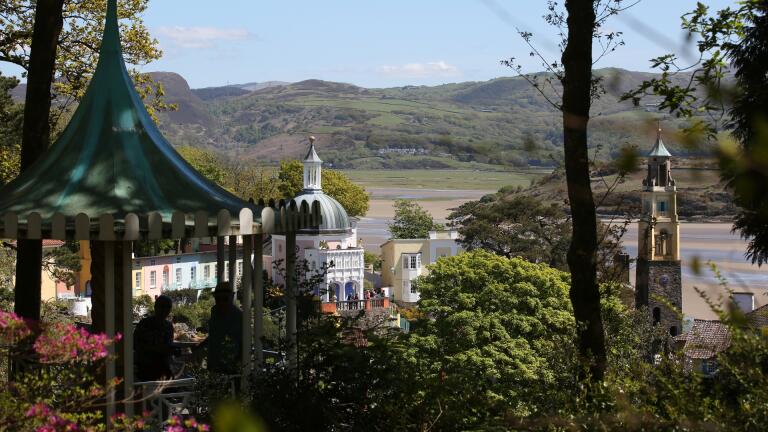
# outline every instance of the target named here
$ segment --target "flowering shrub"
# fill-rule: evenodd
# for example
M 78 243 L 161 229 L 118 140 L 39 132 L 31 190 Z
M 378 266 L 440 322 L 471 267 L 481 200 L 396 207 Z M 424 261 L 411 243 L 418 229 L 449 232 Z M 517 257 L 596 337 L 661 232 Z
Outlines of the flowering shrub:
M 0 311 L 0 347 L 13 346 L 19 341 L 27 337 L 31 332 L 27 324 L 14 313 L 10 312 Z
M 0 311 L 0 355 L 8 355 L 16 362 L 18 369 L 0 393 L 0 431 L 11 430 L 28 430 L 38 432 L 79 432 L 104 431 L 106 427 L 102 413 L 104 397 L 115 389 L 121 380 L 117 378 L 106 384 L 95 377 L 103 376 L 105 360 L 108 356 L 110 345 L 120 340 L 120 335 L 112 340 L 103 334 L 91 334 L 86 330 L 67 323 L 55 322 L 35 328 L 13 313 Z M 118 414 L 109 419 L 113 430 L 130 431 L 157 430 L 148 424 L 144 417 L 128 417 L 123 414 Z M 164 426 L 164 432 L 194 432 L 207 431 L 208 427 L 191 419 L 173 417 Z
M 166 422 L 164 432 L 206 432 L 210 430 L 209 426 L 204 424 L 199 423 L 198 424 L 194 418 L 184 419 L 177 416 L 174 416 Z
M 108 354 L 108 347 L 112 342 L 103 334 L 91 334 L 83 328 L 78 329 L 69 324 L 55 323 L 46 328 L 46 331 L 37 338 L 34 344 L 34 349 L 42 363 L 64 363 L 73 361 L 88 362 L 94 362 L 106 358 Z M 122 337 L 118 334 L 114 341 L 119 341 Z

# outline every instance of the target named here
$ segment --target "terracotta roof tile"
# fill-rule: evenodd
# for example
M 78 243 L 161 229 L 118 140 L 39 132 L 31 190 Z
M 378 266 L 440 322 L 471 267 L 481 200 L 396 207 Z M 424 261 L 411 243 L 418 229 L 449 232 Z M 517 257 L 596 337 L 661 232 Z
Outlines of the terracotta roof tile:
M 746 314 L 748 321 L 751 326 L 759 329 L 764 327 L 768 327 L 768 305 L 764 305 Z
M 690 358 L 699 359 L 709 359 L 726 350 L 729 346 L 731 342 L 731 338 L 728 329 L 722 322 L 714 320 L 702 320 L 696 319 L 690 331 L 686 334 L 685 343 L 683 349 L 686 356 Z

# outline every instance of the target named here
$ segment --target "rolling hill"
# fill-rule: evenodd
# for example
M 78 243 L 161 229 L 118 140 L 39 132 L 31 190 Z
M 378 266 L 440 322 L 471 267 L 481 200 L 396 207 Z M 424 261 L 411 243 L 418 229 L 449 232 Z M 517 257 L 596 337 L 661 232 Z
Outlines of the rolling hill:
M 161 114 L 162 128 L 174 144 L 204 146 L 231 156 L 269 162 L 300 155 L 307 134 L 316 135 L 325 159 L 335 166 L 345 168 L 437 168 L 470 167 L 477 164 L 510 166 L 547 165 L 560 158 L 562 142 L 560 115 L 534 87 L 520 77 L 502 78 L 481 82 L 467 82 L 430 87 L 418 86 L 378 89 L 368 89 L 349 84 L 315 80 L 292 83 L 273 82 L 190 89 L 181 76 L 169 73 L 154 73 L 154 77 L 165 84 L 167 101 L 179 104 L 179 111 Z M 661 116 L 652 104 L 636 107 L 630 102 L 618 102 L 619 95 L 654 75 L 615 69 L 603 69 L 596 72 L 603 78 L 606 93 L 594 103 L 589 140 L 598 158 L 607 159 L 615 155 L 624 144 L 650 148 L 655 130 L 655 120 Z M 699 154 L 683 146 L 672 134 L 684 124 L 677 119 L 664 119 L 664 127 L 670 132 L 666 141 L 673 152 L 680 155 Z M 549 91 L 556 99 L 559 89 L 555 87 Z
M 307 134 L 316 135 L 325 160 L 338 168 L 486 168 L 490 166 L 552 165 L 562 157 L 561 114 L 533 87 L 521 77 L 509 77 L 480 82 L 466 82 L 434 86 L 411 86 L 377 89 L 320 80 L 309 80 L 295 83 L 273 82 L 238 84 L 192 90 L 185 79 L 176 73 L 154 71 L 153 78 L 164 84 L 167 101 L 178 105 L 178 111 L 160 113 L 161 128 L 173 144 L 205 147 L 228 156 L 270 163 L 284 158 L 301 156 Z M 692 150 L 673 134 L 684 125 L 680 120 L 668 118 L 657 112 L 652 102 L 638 107 L 629 102 L 618 102 L 619 96 L 654 75 L 611 68 L 595 71 L 602 78 L 606 93 L 594 103 L 590 131 L 590 144 L 598 159 L 608 159 L 616 155 L 623 145 L 637 145 L 641 150 L 651 146 L 658 118 L 663 118 L 666 142 L 675 155 L 703 155 L 707 149 Z M 555 101 L 560 88 L 556 85 L 547 92 Z M 24 95 L 22 85 L 14 90 L 14 96 Z

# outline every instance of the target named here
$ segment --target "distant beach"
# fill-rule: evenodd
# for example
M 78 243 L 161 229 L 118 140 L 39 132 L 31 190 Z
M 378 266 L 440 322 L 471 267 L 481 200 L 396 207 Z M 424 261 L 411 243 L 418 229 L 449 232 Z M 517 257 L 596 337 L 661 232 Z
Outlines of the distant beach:
M 749 292 L 754 294 L 755 308 L 768 304 L 768 267 L 761 268 L 748 262 L 745 258 L 746 242 L 731 232 L 731 225 L 727 223 L 683 223 L 681 225 L 681 253 L 683 261 L 683 311 L 686 316 L 704 319 L 717 319 L 696 290 L 700 289 L 712 298 L 727 297 L 727 293 L 720 285 L 706 264 L 709 260 L 716 264 L 728 283 L 728 287 L 735 292 Z M 397 198 L 415 199 L 439 221 L 444 221 L 450 213 L 450 209 L 455 208 L 468 201 L 480 199 L 483 195 L 496 192 L 491 190 L 452 190 L 380 188 L 370 187 L 371 199 L 369 213 L 358 223 L 358 234 L 367 250 L 377 252 L 380 245 L 390 237 L 387 226 L 394 214 L 392 205 Z M 637 224 L 632 223 L 623 240 L 626 251 L 634 258 L 637 252 Z M 694 272 L 691 265 L 697 260 L 701 264 L 699 273 Z M 631 272 L 631 279 L 634 284 L 634 267 Z

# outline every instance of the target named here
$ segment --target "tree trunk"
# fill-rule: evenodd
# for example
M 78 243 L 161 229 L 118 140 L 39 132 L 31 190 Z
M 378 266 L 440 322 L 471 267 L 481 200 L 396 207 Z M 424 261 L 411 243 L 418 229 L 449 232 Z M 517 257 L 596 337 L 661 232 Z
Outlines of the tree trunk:
M 54 75 L 57 46 L 63 23 L 63 0 L 38 0 L 36 6 L 34 28 L 31 45 L 22 135 L 21 160 L 20 168 L 22 172 L 30 167 L 46 150 L 50 142 L 50 127 L 49 120 L 51 105 L 51 87 Z M 19 316 L 34 320 L 40 320 L 42 240 L 18 240 L 15 296 L 15 311 Z
M 577 325 L 578 348 L 581 362 L 593 381 L 602 381 L 606 365 L 605 343 L 600 306 L 600 297 L 596 274 L 598 241 L 595 205 L 590 183 L 587 132 L 591 102 L 590 94 L 592 71 L 592 41 L 595 18 L 593 0 L 567 0 L 565 4 L 567 11 L 568 40 L 561 59 L 564 67 L 563 88 L 563 105 L 564 154 L 568 193 L 572 216 L 573 233 L 567 259 L 571 275 L 570 297 Z

